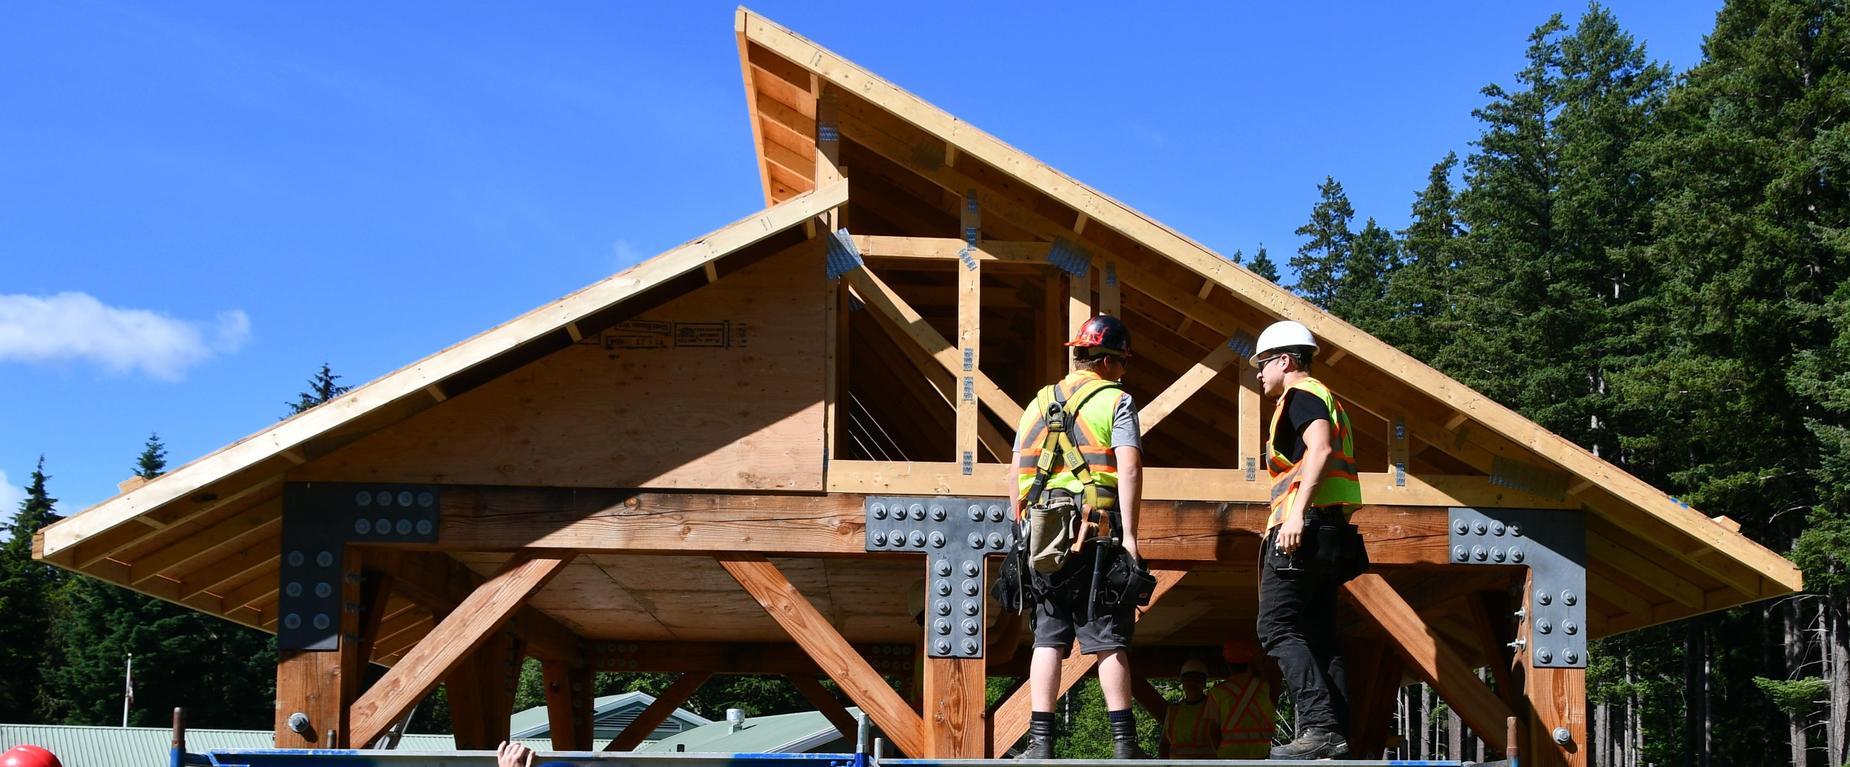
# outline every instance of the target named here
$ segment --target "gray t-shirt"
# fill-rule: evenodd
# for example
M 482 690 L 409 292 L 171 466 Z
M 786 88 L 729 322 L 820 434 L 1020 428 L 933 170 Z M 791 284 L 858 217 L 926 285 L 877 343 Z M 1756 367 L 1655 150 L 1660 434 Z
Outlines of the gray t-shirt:
M 1123 391 L 1114 412 L 1111 439 L 1113 447 L 1133 447 L 1141 451 L 1141 429 L 1137 409 L 1131 395 Z M 1018 434 L 1014 449 L 1018 452 L 1025 448 L 1018 441 L 1027 438 L 1026 434 Z

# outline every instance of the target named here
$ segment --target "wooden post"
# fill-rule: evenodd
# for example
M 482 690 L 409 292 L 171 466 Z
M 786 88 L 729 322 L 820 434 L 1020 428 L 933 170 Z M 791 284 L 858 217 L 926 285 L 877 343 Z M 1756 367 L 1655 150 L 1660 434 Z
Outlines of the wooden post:
M 1106 258 L 1102 261 L 1099 268 L 1098 289 L 1098 313 L 1121 317 L 1121 294 L 1117 271 L 1117 263 L 1115 259 Z
M 713 674 L 709 672 L 692 672 L 683 674 L 647 707 L 616 737 L 605 746 L 604 751 L 630 751 L 636 748 L 680 706 L 690 699 Z
M 336 649 L 317 651 L 281 651 L 278 658 L 274 734 L 278 748 L 342 748 L 354 743 L 350 735 L 349 705 L 359 693 L 365 660 L 362 654 L 362 558 L 356 550 L 345 550 L 342 557 L 340 629 Z M 291 727 L 291 718 L 298 713 L 305 715 L 306 721 L 300 733 Z
M 1064 375 L 1067 370 L 1068 351 L 1063 345 L 1072 335 L 1060 335 L 1065 327 L 1067 281 L 1064 274 L 1056 270 L 1048 270 L 1043 287 L 1043 303 L 1041 315 L 1035 325 L 1037 350 L 1036 358 L 1042 361 L 1042 368 L 1036 382 L 1050 383 Z
M 541 663 L 552 748 L 561 751 L 589 751 L 593 743 L 593 672 L 589 664 L 575 664 L 560 660 L 548 660 Z
M 925 755 L 924 726 L 920 717 L 787 579 L 777 567 L 762 556 L 745 554 L 728 554 L 715 557 L 719 562 L 790 636 L 880 727 L 891 742 L 903 753 L 917 757 Z
M 940 658 L 926 657 L 924 669 L 924 698 L 925 759 L 984 758 L 987 746 L 986 680 L 984 660 L 980 658 Z
M 957 377 L 956 404 L 956 459 L 960 462 L 962 473 L 967 476 L 975 473 L 979 411 L 974 377 L 980 368 L 981 262 L 971 259 L 957 266 L 958 306 L 958 345 L 960 349 L 962 373 Z M 964 216 L 967 224 L 974 217 L 966 204 Z
M 1267 457 L 1261 454 L 1265 439 L 1261 405 L 1261 392 L 1254 372 L 1243 361 L 1239 361 L 1238 377 L 1240 385 L 1237 407 L 1237 452 L 1239 463 L 1235 468 L 1243 472 L 1248 481 L 1265 481 L 1267 477 L 1266 469 Z
M 1525 668 L 1523 693 L 1530 710 L 1528 747 L 1530 759 L 1524 763 L 1547 767 L 1584 767 L 1588 764 L 1587 743 L 1585 669 L 1536 667 L 1532 653 L 1524 651 Z M 1535 592 L 1532 572 L 1524 579 L 1523 606 L 1526 615 L 1535 615 L 1535 607 L 1531 603 Z M 1559 742 L 1563 734 L 1566 742 Z
M 1094 269 L 1088 267 L 1083 274 L 1068 275 L 1068 299 L 1067 318 L 1068 326 L 1064 341 L 1077 337 L 1079 330 L 1093 315 L 1093 296 L 1091 282 Z M 1072 371 L 1076 366 L 1069 354 L 1067 365 L 1068 372 Z

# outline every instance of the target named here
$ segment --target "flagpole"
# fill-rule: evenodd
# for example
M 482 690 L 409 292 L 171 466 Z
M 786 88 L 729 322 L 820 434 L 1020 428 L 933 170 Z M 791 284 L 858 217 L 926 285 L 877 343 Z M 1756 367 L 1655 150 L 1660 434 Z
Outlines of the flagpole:
M 127 728 L 129 712 L 133 699 L 132 664 L 133 656 L 130 652 L 127 656 L 127 664 L 125 672 L 125 690 L 122 719 L 122 727 Z

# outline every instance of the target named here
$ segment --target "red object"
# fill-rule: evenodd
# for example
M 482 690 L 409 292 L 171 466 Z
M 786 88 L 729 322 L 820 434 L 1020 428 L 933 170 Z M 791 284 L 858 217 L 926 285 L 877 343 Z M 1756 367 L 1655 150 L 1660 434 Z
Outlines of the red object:
M 1223 659 L 1229 663 L 1244 664 L 1250 664 L 1259 652 L 1256 643 L 1244 637 L 1229 639 L 1224 642 L 1222 650 Z
M 1101 314 L 1093 317 L 1084 323 L 1078 330 L 1074 339 L 1064 345 L 1070 347 L 1095 349 L 1106 353 L 1129 356 L 1130 350 L 1129 332 L 1123 321 L 1114 316 Z
M 11 749 L 0 755 L 0 767 L 63 767 L 57 757 L 50 752 L 36 745 L 22 744 Z

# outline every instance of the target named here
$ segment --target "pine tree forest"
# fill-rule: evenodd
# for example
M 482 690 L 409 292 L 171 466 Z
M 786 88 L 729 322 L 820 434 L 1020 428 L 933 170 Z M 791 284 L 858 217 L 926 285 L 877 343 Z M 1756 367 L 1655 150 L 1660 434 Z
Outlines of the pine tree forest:
M 1477 139 L 1435 160 L 1426 179 L 1410 179 L 1408 225 L 1394 231 L 1352 205 L 1338 177 L 1305 180 L 1319 195 L 1283 268 L 1261 246 L 1244 265 L 1713 516 L 1732 517 L 1747 536 L 1794 559 L 1807 579 L 1803 593 L 1602 640 L 1591 657 L 1588 692 L 1591 763 L 1603 767 L 1655 765 L 1850 765 L 1850 7 L 1840 0 L 1730 0 L 1718 14 L 1698 64 L 1680 74 L 1653 60 L 1611 11 L 1594 4 L 1576 19 L 1544 18 L 1522 45 L 1526 62 L 1503 83 L 1483 87 Z M 267 729 L 271 725 L 275 650 L 267 635 L 31 561 L 30 536 L 59 515 L 51 489 L 56 462 L 41 461 L 0 542 L 0 721 L 158 725 L 173 705 L 186 705 L 199 726 Z M 1412 685 L 1401 692 L 1392 757 L 1490 759 L 1430 689 Z M 711 716 L 735 706 L 756 714 L 808 708 L 788 685 L 716 681 L 691 704 Z M 1063 705 L 1072 738 L 1102 721 L 1095 684 L 1084 684 Z M 325 364 L 288 408 L 298 413 L 347 390 Z M 165 447 L 151 435 L 142 454 L 124 463 L 143 479 L 165 471 Z M 440 690 L 414 719 L 414 730 L 443 731 L 448 723 Z M 602 675 L 600 693 L 661 685 L 649 675 Z M 124 663 L 136 658 L 132 704 L 125 706 Z M 537 678 L 523 685 L 523 703 L 538 703 Z

